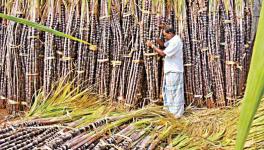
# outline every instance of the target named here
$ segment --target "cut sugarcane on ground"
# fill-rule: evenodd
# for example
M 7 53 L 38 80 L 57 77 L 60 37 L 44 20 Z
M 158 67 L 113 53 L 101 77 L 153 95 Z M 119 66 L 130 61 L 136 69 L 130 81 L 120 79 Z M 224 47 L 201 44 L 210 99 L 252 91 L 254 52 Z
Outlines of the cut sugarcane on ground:
M 0 20 L 0 96 L 0 103 L 11 113 L 27 109 L 34 102 L 35 93 L 39 88 L 44 87 L 44 92 L 48 94 L 53 82 L 62 76 L 68 75 L 74 78 L 75 74 L 80 81 L 86 80 L 89 85 L 94 84 L 97 93 L 110 97 L 113 102 L 121 103 L 132 108 L 136 108 L 162 101 L 161 95 L 162 79 L 162 59 L 144 44 L 148 39 L 155 43 L 155 39 L 160 38 L 163 30 L 159 25 L 169 26 L 175 29 L 182 39 L 184 44 L 185 90 L 186 105 L 192 104 L 197 106 L 218 107 L 234 105 L 243 96 L 252 50 L 252 1 L 211 0 L 207 1 L 193 0 L 132 0 L 89 0 L 52 0 L 40 1 L 0 0 L 0 12 L 14 16 L 27 19 L 79 38 L 93 45 L 80 43 L 26 26 L 3 19 Z
M 81 86 L 78 87 L 74 86 L 74 82 L 62 82 L 62 79 L 53 89 L 52 94 L 45 98 L 44 91 L 40 91 L 32 107 L 23 119 L 4 123 L 0 129 L 0 149 L 91 149 L 99 150 L 106 149 L 133 149 L 137 150 L 142 149 L 198 149 L 234 149 L 234 145 L 237 127 L 236 129 L 239 113 L 239 105 L 231 108 L 213 109 L 203 109 L 187 108 L 185 116 L 179 119 L 175 119 L 173 115 L 168 112 L 163 110 L 161 106 L 149 105 L 141 109 L 130 111 L 126 111 L 122 105 L 112 105 L 111 100 L 107 98 L 103 98 L 93 92 L 91 87 L 85 90 L 79 90 Z M 255 119 L 246 144 L 246 149 L 258 149 L 263 148 L 263 133 L 264 135 L 263 124 L 264 102 L 262 102 Z

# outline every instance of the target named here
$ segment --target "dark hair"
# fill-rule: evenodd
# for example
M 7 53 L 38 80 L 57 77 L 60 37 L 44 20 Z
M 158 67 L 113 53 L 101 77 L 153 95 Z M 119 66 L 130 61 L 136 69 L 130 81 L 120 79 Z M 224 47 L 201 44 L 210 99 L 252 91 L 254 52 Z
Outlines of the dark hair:
M 163 30 L 167 33 L 171 33 L 175 34 L 176 33 L 174 29 L 173 28 L 170 28 Z

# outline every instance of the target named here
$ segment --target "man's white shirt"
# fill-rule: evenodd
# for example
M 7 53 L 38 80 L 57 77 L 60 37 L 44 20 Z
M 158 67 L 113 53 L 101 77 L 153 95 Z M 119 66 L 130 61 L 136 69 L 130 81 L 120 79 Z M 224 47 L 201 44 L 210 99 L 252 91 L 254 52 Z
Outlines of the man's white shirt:
M 173 38 L 168 41 L 164 43 L 165 48 L 166 47 L 164 51 L 163 51 L 166 55 L 164 59 L 164 73 L 173 72 L 184 72 L 183 63 L 183 44 L 181 38 L 177 35 L 176 34 Z

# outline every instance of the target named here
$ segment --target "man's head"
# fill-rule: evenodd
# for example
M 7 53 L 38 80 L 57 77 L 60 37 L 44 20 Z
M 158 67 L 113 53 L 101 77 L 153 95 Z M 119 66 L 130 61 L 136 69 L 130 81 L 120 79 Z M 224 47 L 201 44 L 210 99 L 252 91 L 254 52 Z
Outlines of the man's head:
M 169 29 L 165 29 L 163 32 L 163 35 L 166 40 L 169 40 L 175 36 L 175 30 L 171 28 L 167 28 Z

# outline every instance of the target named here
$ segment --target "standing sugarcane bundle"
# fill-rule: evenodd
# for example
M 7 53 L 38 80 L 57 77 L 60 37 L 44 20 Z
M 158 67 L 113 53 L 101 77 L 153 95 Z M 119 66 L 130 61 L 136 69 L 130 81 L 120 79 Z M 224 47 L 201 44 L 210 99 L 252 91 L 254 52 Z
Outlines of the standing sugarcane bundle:
M 207 101 L 206 100 L 206 96 L 212 97 L 211 96 L 210 91 L 210 87 L 211 85 L 207 82 L 209 81 L 207 69 L 207 59 L 206 61 L 208 48 L 207 45 L 207 24 L 207 20 L 206 16 L 207 12 L 207 3 L 203 2 L 195 1 L 196 5 L 194 7 L 194 13 L 196 13 L 195 18 L 194 18 L 196 22 L 193 26 L 195 26 L 196 30 L 196 38 L 192 40 L 195 44 L 192 45 L 196 45 L 195 53 L 196 54 L 192 56 L 197 58 L 195 58 L 195 71 L 197 71 L 196 81 L 200 84 L 201 89 L 197 90 L 197 92 L 195 95 L 196 98 L 198 98 L 199 103 L 201 106 L 206 105 Z M 214 103 L 213 102 L 209 100 L 208 102 Z
M 39 60 L 39 52 L 41 51 L 40 48 L 40 31 L 37 30 L 32 28 L 29 28 L 27 39 L 27 46 L 28 44 L 27 51 L 27 59 L 25 76 L 26 78 L 25 86 L 26 90 L 26 101 L 29 106 L 31 105 L 32 101 L 32 97 L 36 91 L 40 88 L 39 82 L 40 78 L 40 73 L 39 75 L 40 70 L 39 65 L 40 67 Z M 38 1 L 33 1 L 29 3 L 30 9 L 29 14 L 30 12 L 29 20 L 36 22 L 39 22 L 40 20 L 40 1 L 36 0 Z
M 89 29 L 90 33 L 89 38 L 89 42 L 95 45 L 98 45 L 99 41 L 98 43 L 99 36 L 97 33 L 99 34 L 99 12 L 99 4 L 98 0 L 91 0 L 89 6 L 90 12 Z M 88 56 L 88 60 L 87 73 L 85 77 L 89 84 L 95 84 L 96 77 L 97 53 L 97 47 L 95 46 L 90 46 L 89 49 Z
M 134 2 L 127 1 L 123 0 L 122 3 L 122 24 L 121 24 L 123 35 L 123 50 L 121 72 L 119 89 L 118 93 L 119 93 L 118 97 L 118 101 L 120 102 L 124 102 L 127 89 L 126 87 L 128 80 L 127 76 L 129 75 L 129 72 L 131 68 L 132 56 L 133 53 L 132 48 L 134 44 L 134 39 L 135 41 L 134 35 L 135 35 L 133 31 L 135 30 L 135 26 L 133 26 L 135 20 L 133 17 L 135 9 L 134 4 Z
M 123 48 L 123 36 L 121 24 L 120 5 L 119 1 L 113 0 L 110 5 L 111 5 L 111 26 L 112 34 L 111 45 L 112 43 L 111 50 L 111 54 L 110 52 L 111 58 L 111 79 L 109 87 L 110 87 L 109 95 L 112 100 L 117 100 L 119 84 L 121 75 L 121 69 L 122 61 L 121 56 L 123 56 L 125 54 L 122 52 Z
M 43 85 L 45 93 L 48 94 L 51 89 L 52 82 L 54 82 L 56 78 L 56 50 L 54 49 L 55 45 L 55 40 L 53 35 L 49 33 L 45 33 L 45 41 L 44 48 L 45 46 L 44 53 L 44 74 L 43 79 L 44 77 L 44 81 Z M 49 5 L 47 15 L 46 26 L 48 26 L 52 28 L 55 28 L 56 23 L 57 25 L 56 14 L 56 2 L 59 2 L 50 0 L 48 3 Z M 56 41 L 57 47 L 59 50 L 60 43 L 61 42 Z
M 148 89 L 147 93 L 147 97 L 148 101 L 146 101 L 146 104 L 150 102 L 154 102 L 158 100 L 160 95 L 159 90 L 160 92 L 159 85 L 159 68 L 160 66 L 158 58 L 156 53 L 151 50 L 151 49 L 147 47 L 146 46 L 143 54 L 144 56 L 144 63 L 146 71 L 147 85 Z M 148 35 L 144 36 L 144 42 L 151 39 L 153 43 L 155 43 L 155 39 L 159 38 L 161 31 L 159 27 L 159 26 L 162 22 L 161 21 L 160 13 L 161 9 L 160 7 L 162 6 L 159 1 L 155 3 L 154 2 L 150 3 L 146 3 L 143 6 L 147 7 L 145 9 L 144 7 L 145 12 L 143 12 L 142 19 L 142 20 L 147 19 L 149 19 L 149 26 L 144 26 L 144 30 L 149 30 L 144 32 L 148 32 Z M 144 6 L 146 5 L 150 5 L 148 7 Z
M 143 73 L 142 75 L 143 70 L 142 59 L 143 48 L 142 48 L 139 40 L 140 40 L 141 37 L 142 39 L 143 33 L 142 25 L 138 24 L 136 24 L 135 32 L 136 32 L 135 38 L 135 42 L 133 46 L 131 51 L 132 57 L 132 63 L 131 68 L 129 74 L 127 88 L 126 96 L 125 101 L 126 99 L 126 105 L 130 106 L 128 107 L 133 107 L 139 104 L 139 100 L 141 99 L 143 95 L 142 95 L 141 91 L 143 87 L 142 82 L 141 84 Z
M 200 2 L 199 5 L 200 10 L 198 12 L 199 14 L 198 21 L 198 30 L 203 33 L 200 33 L 199 36 L 199 41 L 201 45 L 201 49 L 199 49 L 201 54 L 201 63 L 202 73 L 203 95 L 207 106 L 210 107 L 214 106 L 213 95 L 211 88 L 211 75 L 208 69 L 208 49 L 209 51 L 208 44 L 208 1 L 202 1 L 204 2 Z
M 88 49 L 89 48 L 87 44 L 79 43 L 78 44 L 77 64 L 77 75 L 78 81 L 82 81 L 85 80 L 85 77 L 89 70 Z M 90 21 L 89 12 L 89 4 L 87 1 L 83 0 L 81 2 L 81 8 L 80 25 L 80 29 L 78 34 L 80 35 L 80 39 L 85 40 L 83 41 L 88 41 L 89 35 L 88 35 L 90 31 L 89 26 L 89 19 Z
M 194 92 L 193 86 L 194 86 L 192 81 L 193 79 L 193 68 L 194 64 L 192 64 L 193 59 L 192 56 L 192 52 L 191 45 L 190 40 L 191 42 L 190 35 L 191 35 L 188 29 L 188 26 L 187 11 L 189 11 L 187 6 L 186 5 L 185 1 L 177 0 L 179 1 L 174 2 L 175 18 L 176 23 L 174 24 L 177 24 L 176 31 L 177 34 L 181 37 L 183 41 L 184 61 L 184 67 L 185 73 L 184 80 L 185 86 L 184 84 L 185 92 L 186 104 L 192 104 L 193 102 L 193 98 Z
M 13 113 L 19 111 L 23 100 L 25 100 L 25 94 L 23 91 L 25 83 L 24 82 L 25 80 L 22 72 L 21 59 L 19 55 L 20 45 L 21 32 L 22 26 L 16 23 L 12 22 L 7 22 L 6 39 L 5 47 L 6 51 L 6 64 L 5 69 L 6 73 L 7 87 L 8 91 L 7 92 L 7 108 L 9 112 L 9 113 Z M 21 2 L 18 1 L 14 1 L 13 5 L 9 6 L 13 9 L 9 12 L 15 16 L 20 16 L 22 11 L 21 9 L 20 11 Z
M 98 55 L 97 64 L 96 81 L 98 93 L 104 95 L 108 95 L 109 91 L 109 83 L 110 67 L 109 69 L 110 61 L 109 53 L 110 55 L 110 15 L 108 11 L 110 4 L 107 3 L 107 1 L 101 1 L 100 18 L 100 22 L 99 20 L 100 26 L 99 24 L 100 30 L 100 35 L 99 33 L 96 35 L 101 37 L 99 44 Z
M 1 12 L 44 24 L 49 27 L 80 38 L 93 44 L 89 46 L 85 44 L 77 43 L 71 40 L 35 30 L 26 26 L 1 20 L 0 38 L 1 50 L 0 83 L 2 99 L 8 98 L 12 104 L 17 99 L 22 102 L 14 105 L 29 104 L 33 94 L 43 85 L 47 95 L 51 89 L 52 82 L 56 81 L 57 77 L 67 75 L 72 72 L 77 73 L 79 81 L 86 80 L 89 85 L 96 84 L 98 92 L 120 102 L 125 102 L 130 105 L 137 106 L 143 106 L 148 103 L 157 101 L 161 93 L 162 69 L 161 61 L 152 50 L 145 45 L 145 40 L 150 40 L 154 43 L 156 38 L 160 37 L 162 31 L 157 25 L 164 24 L 175 29 L 177 34 L 181 36 L 184 44 L 185 82 L 185 91 L 187 104 L 194 103 L 195 105 L 212 107 L 217 106 L 232 105 L 243 93 L 251 55 L 251 36 L 252 4 L 247 1 L 217 1 L 213 0 L 207 1 L 160 0 L 154 1 L 146 0 L 126 1 L 128 0 L 102 1 L 95 0 L 87 1 L 81 0 L 72 2 L 63 0 L 49 1 L 18 1 L 14 0 L 4 7 L 0 7 Z M 2 0 L 2 5 L 8 1 Z M 28 99 L 28 104 L 23 101 Z M 230 100 L 225 102 L 225 98 Z
M 232 2 L 227 0 L 228 1 L 222 1 L 224 7 L 224 11 L 222 13 L 221 17 L 223 17 L 224 37 L 224 41 L 225 61 L 225 75 L 226 93 L 227 105 L 234 105 L 234 104 L 237 99 L 237 95 L 236 76 L 237 76 L 236 69 L 236 46 L 236 40 L 235 19 L 235 14 L 233 8 L 233 4 Z
M 140 48 L 142 48 L 144 57 L 143 57 L 145 69 L 146 69 L 146 78 L 147 82 L 144 84 L 146 84 L 148 89 L 147 91 L 147 95 L 146 100 L 149 100 L 146 102 L 142 102 L 145 103 L 149 103 L 150 100 L 154 100 L 155 98 L 154 88 L 155 89 L 155 83 L 153 84 L 153 76 L 153 72 L 152 74 L 153 69 L 149 67 L 153 66 L 153 60 L 150 58 L 154 55 L 155 57 L 155 53 L 153 53 L 151 54 L 150 51 L 151 49 L 145 45 L 146 41 L 149 40 L 153 39 L 155 37 L 151 37 L 151 33 L 153 33 L 152 29 L 150 28 L 154 27 L 153 22 L 154 24 L 153 19 L 151 23 L 151 19 L 152 18 L 155 16 L 151 14 L 153 13 L 151 10 L 153 4 L 152 3 L 150 0 L 142 0 L 142 16 L 141 20 L 140 20 L 142 24 L 142 28 L 141 29 L 143 33 L 141 34 L 140 39 Z M 150 53 L 151 55 L 149 56 Z
M 164 15 L 164 21 L 165 25 L 169 27 L 170 28 L 175 28 L 174 20 L 175 18 L 175 12 L 173 8 L 173 1 L 168 0 L 164 0 L 163 3 L 165 4 L 164 7 L 164 13 L 163 11 Z
M 244 5 L 241 0 L 236 0 L 235 2 L 234 9 L 233 7 L 235 14 L 234 19 L 236 31 L 236 46 L 235 51 L 237 52 L 235 58 L 236 56 L 236 63 L 237 61 L 236 68 L 237 68 L 236 71 L 237 76 L 236 79 L 237 91 L 236 95 L 237 95 L 239 99 L 240 94 L 242 94 L 243 80 L 243 61 L 243 56 L 245 53 L 245 45 L 244 41 L 245 37 L 245 28 L 244 9 Z
M 164 25 L 165 19 L 166 18 L 165 15 L 166 15 L 165 10 L 166 10 L 165 8 L 166 6 L 164 1 L 163 0 L 159 0 L 161 1 L 158 1 L 156 10 L 157 12 L 156 16 L 155 31 L 154 36 L 157 38 L 162 38 L 163 32 L 163 28 L 162 30 L 161 26 Z M 162 98 L 162 94 L 163 76 L 163 59 L 161 57 L 157 56 L 154 66 L 157 67 L 155 72 L 156 88 L 157 88 L 156 91 L 160 99 Z M 157 69 L 158 67 L 158 71 Z
M 0 108 L 5 108 L 6 102 L 7 91 L 6 91 L 7 89 L 6 84 L 7 80 L 5 80 L 6 78 L 5 72 L 6 52 L 6 47 L 1 46 L 0 49 L 0 62 L 1 60 L 0 65 L 1 63 L 0 68 L 0 92 L 1 96 L 0 101 Z M 4 20 L 1 20 L 1 24 L 0 37 L 0 44 L 3 45 L 5 44 L 6 40 L 6 27 L 7 27 Z M 2 11 L 4 11 L 3 9 Z
M 237 34 L 238 39 L 237 44 L 238 45 L 236 51 L 240 52 L 237 56 L 238 61 L 237 64 L 238 78 L 237 85 L 238 91 L 237 89 L 237 94 L 239 97 L 243 96 L 245 88 L 246 83 L 246 79 L 248 70 L 247 65 L 250 60 L 249 60 L 247 56 L 251 55 L 251 51 L 250 49 L 252 46 L 251 29 L 251 16 L 252 18 L 251 12 L 252 2 L 248 1 L 237 1 L 236 4 L 235 8 L 237 25 L 236 30 L 237 28 Z
M 190 41 L 188 31 L 186 28 L 183 32 L 182 37 L 183 35 L 184 39 L 183 37 L 184 41 L 183 47 L 184 51 L 184 73 L 185 71 L 184 86 L 186 102 L 188 104 L 192 104 L 193 102 L 194 90 L 193 87 L 194 86 L 192 81 L 193 79 L 193 72 L 192 55 L 190 44 Z
M 188 17 L 190 24 L 190 39 L 191 39 L 190 43 L 192 51 L 192 57 L 193 59 L 192 64 L 194 64 L 193 69 L 193 76 L 194 94 L 194 104 L 196 104 L 198 106 L 202 106 L 205 104 L 203 100 L 203 88 L 202 77 L 201 58 L 201 45 L 199 37 L 198 38 L 199 33 L 198 24 L 199 26 L 198 18 L 199 12 L 198 14 L 199 9 L 198 8 L 197 1 L 189 1 L 188 3 L 189 9 L 189 13 L 190 17 Z
M 252 10 L 253 4 L 251 2 L 247 1 L 245 3 L 244 11 L 245 27 L 246 25 L 245 34 L 245 42 L 244 40 L 245 48 L 245 54 L 242 54 L 243 66 L 242 68 L 244 71 L 243 79 L 242 79 L 244 83 L 239 83 L 244 85 L 242 87 L 243 91 L 244 91 L 248 74 L 250 61 L 251 60 L 252 50 L 253 43 L 252 36 L 252 17 Z
M 76 42 L 73 41 L 69 39 L 65 39 L 64 42 L 63 50 L 63 54 L 61 58 L 60 57 L 61 69 L 61 74 L 62 76 L 66 76 L 72 72 L 74 68 L 75 54 Z M 66 8 L 66 16 L 65 14 L 66 20 L 66 30 L 65 30 L 67 34 L 76 35 L 79 29 L 79 16 L 78 5 L 79 1 L 77 0 L 77 1 L 65 3 L 64 4 Z M 69 78 L 73 77 L 70 74 Z
M 220 3 L 217 1 L 209 1 L 209 18 L 208 16 L 209 22 L 208 40 L 209 50 L 208 60 L 209 62 L 209 69 L 211 73 L 212 84 L 212 88 L 214 93 L 213 95 L 217 106 L 225 106 L 225 95 L 224 91 L 223 70 L 220 60 L 224 58 L 223 57 L 220 51 L 220 26 L 219 9 Z
M 26 81 L 28 79 L 27 74 L 28 69 L 29 65 L 29 61 L 28 60 L 30 59 L 29 56 L 30 55 L 28 50 L 29 48 L 28 43 L 29 45 L 29 38 L 28 40 L 29 32 L 29 27 L 22 25 L 22 29 L 21 33 L 20 42 L 19 54 L 21 61 L 21 65 L 22 73 L 24 81 L 23 85 L 21 85 L 21 89 L 25 89 L 25 92 L 21 91 L 23 95 L 24 98 L 25 96 L 25 99 L 27 106 L 30 106 L 30 103 L 29 103 L 32 99 L 32 95 L 30 99 L 27 99 L 27 91 L 28 87 Z M 20 11 L 20 17 L 22 18 L 27 16 L 28 11 L 27 9 L 23 9 L 21 10 Z M 21 4 L 24 8 L 28 8 L 26 7 L 30 4 L 26 2 L 25 2 Z M 32 90 L 33 93 L 33 90 L 37 90 L 37 88 L 36 88 Z M 35 59 L 34 61 L 36 61 Z M 22 109 L 24 109 L 23 107 Z
M 54 17 L 55 20 L 54 21 L 56 20 L 57 21 L 52 24 L 57 24 L 56 30 L 57 28 L 57 30 L 65 33 L 66 31 L 66 5 L 61 0 L 57 0 L 55 4 L 55 6 L 51 6 L 47 5 L 49 7 L 54 7 L 56 13 Z M 56 55 L 56 68 L 53 69 L 56 70 L 57 73 L 53 72 L 56 74 L 54 75 L 60 77 L 62 74 L 62 66 L 61 60 L 63 56 L 64 47 L 65 39 L 64 37 L 59 37 L 55 36 L 54 38 L 56 46 L 56 50 L 54 55 Z
M 186 25 L 185 40 L 183 47 L 184 48 L 188 51 L 183 54 L 189 55 L 184 57 L 184 61 L 189 62 L 184 64 L 185 68 L 188 68 L 186 69 L 185 70 L 185 78 L 187 75 L 187 79 L 184 79 L 190 81 L 187 83 L 186 81 L 184 82 L 186 101 L 188 105 L 191 104 L 196 104 L 194 96 L 195 91 L 194 72 L 194 61 L 192 49 L 193 45 L 192 39 L 192 35 L 194 34 L 191 27 L 192 25 L 192 11 L 191 7 L 192 5 L 191 1 L 185 1 L 186 5 Z
M 6 47 L 4 46 L 7 38 L 5 35 L 6 35 L 7 24 L 5 20 L 1 19 L 0 26 L 1 26 L 0 35 L 0 97 L 0 108 L 5 108 L 6 103 L 7 91 L 7 86 L 6 81 L 7 83 L 5 71 L 6 59 Z M 5 10 L 5 9 L 4 5 L 5 1 L 1 1 L 1 7 L 0 5 L 1 12 L 2 14 Z

